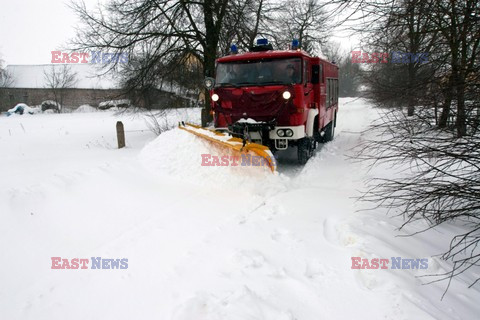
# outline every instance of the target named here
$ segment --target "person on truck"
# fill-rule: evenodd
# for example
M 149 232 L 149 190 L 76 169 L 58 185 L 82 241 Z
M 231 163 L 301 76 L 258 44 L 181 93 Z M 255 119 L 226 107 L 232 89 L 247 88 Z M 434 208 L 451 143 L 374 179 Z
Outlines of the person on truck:
M 285 75 L 285 82 L 290 84 L 293 83 L 297 83 L 298 81 L 298 76 L 296 75 L 296 71 L 294 66 L 293 64 L 289 64 L 286 66 Z
M 222 79 L 221 83 L 237 83 L 248 82 L 248 75 L 245 69 L 245 67 L 240 64 L 233 64 L 232 66 L 228 66 L 228 71 L 223 79 Z

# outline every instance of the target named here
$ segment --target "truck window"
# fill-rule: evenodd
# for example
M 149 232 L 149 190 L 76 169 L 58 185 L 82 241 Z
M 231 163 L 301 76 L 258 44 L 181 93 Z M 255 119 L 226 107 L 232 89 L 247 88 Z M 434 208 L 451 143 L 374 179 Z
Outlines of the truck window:
M 335 79 L 335 102 L 337 105 L 339 97 L 339 92 L 338 79 Z
M 330 79 L 327 78 L 326 81 L 326 107 L 329 108 L 330 106 Z
M 304 59 L 303 62 L 303 74 L 304 76 L 303 83 L 306 84 L 309 82 L 311 82 L 310 74 L 309 70 L 310 72 L 309 64 L 308 60 Z
M 338 79 L 327 78 L 326 83 L 326 107 L 328 108 L 332 106 L 338 102 Z
M 312 69 L 311 67 L 312 73 L 312 84 L 315 84 L 322 83 L 322 65 L 312 65 Z
M 335 84 L 334 79 L 330 79 L 330 106 L 333 106 L 335 97 L 334 96 L 334 86 Z
M 239 86 L 250 86 L 280 84 L 298 84 L 302 82 L 302 66 L 300 58 L 289 58 L 287 59 L 264 59 L 243 61 L 239 61 L 224 63 L 218 63 L 216 73 L 216 86 L 226 86 L 230 85 Z

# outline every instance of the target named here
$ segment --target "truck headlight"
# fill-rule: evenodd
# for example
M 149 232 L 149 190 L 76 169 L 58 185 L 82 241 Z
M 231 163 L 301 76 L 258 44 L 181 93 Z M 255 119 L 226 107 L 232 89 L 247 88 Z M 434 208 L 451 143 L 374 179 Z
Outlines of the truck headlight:
M 285 131 L 285 135 L 288 137 L 292 137 L 293 135 L 293 130 L 289 129 L 286 129 Z
M 278 131 L 277 129 L 277 135 L 280 137 L 284 137 L 285 135 L 285 131 L 283 129 L 279 129 Z
M 219 98 L 218 94 L 213 94 L 211 97 L 214 102 L 218 101 L 219 99 Z
M 288 91 L 284 91 L 282 95 L 285 100 L 286 100 L 290 99 L 291 95 L 292 94 Z

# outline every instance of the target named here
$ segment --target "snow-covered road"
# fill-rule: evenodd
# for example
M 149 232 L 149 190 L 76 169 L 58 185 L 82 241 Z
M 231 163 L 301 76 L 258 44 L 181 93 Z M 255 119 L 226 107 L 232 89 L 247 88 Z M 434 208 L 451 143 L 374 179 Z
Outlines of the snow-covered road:
M 346 156 L 365 137 L 360 133 L 378 114 L 364 100 L 342 99 L 335 141 L 323 146 L 303 168 L 284 160 L 279 175 L 271 175 L 266 168 L 212 167 L 201 166 L 201 154 L 219 152 L 194 136 L 175 128 L 156 138 L 147 130 L 142 117 L 117 116 L 105 112 L 97 113 L 0 117 L 0 319 L 116 319 L 207 320 L 273 319 L 277 320 L 342 319 L 476 319 L 480 313 L 480 291 L 475 288 L 467 290 L 467 282 L 480 275 L 467 275 L 454 281 L 447 296 L 440 301 L 446 283 L 421 285 L 429 280 L 416 276 L 444 271 L 449 265 L 431 256 L 444 251 L 456 227 L 449 226 L 414 237 L 402 238 L 396 237 L 426 227 L 420 223 L 401 231 L 396 230 L 402 221 L 388 216 L 383 211 L 357 212 L 364 205 L 354 200 L 370 173 L 363 163 L 349 161 Z M 375 258 L 428 258 L 428 270 L 361 269 L 352 271 L 352 257 Z M 51 269 L 52 257 L 77 258 L 128 259 L 128 269 L 83 269 L 63 270 Z M 127 149 L 115 149 L 115 122 L 121 118 L 127 131 Z M 199 120 L 194 110 L 170 115 L 174 119 Z

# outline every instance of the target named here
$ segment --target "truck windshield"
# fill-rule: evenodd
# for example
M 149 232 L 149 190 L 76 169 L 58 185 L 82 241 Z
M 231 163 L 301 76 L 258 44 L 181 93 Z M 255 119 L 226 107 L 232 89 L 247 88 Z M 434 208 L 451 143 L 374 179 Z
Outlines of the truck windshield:
M 288 59 L 270 59 L 243 61 L 223 63 L 218 63 L 216 71 L 216 86 L 250 86 L 284 84 L 296 84 L 301 83 L 301 62 L 300 58 L 290 58 Z

